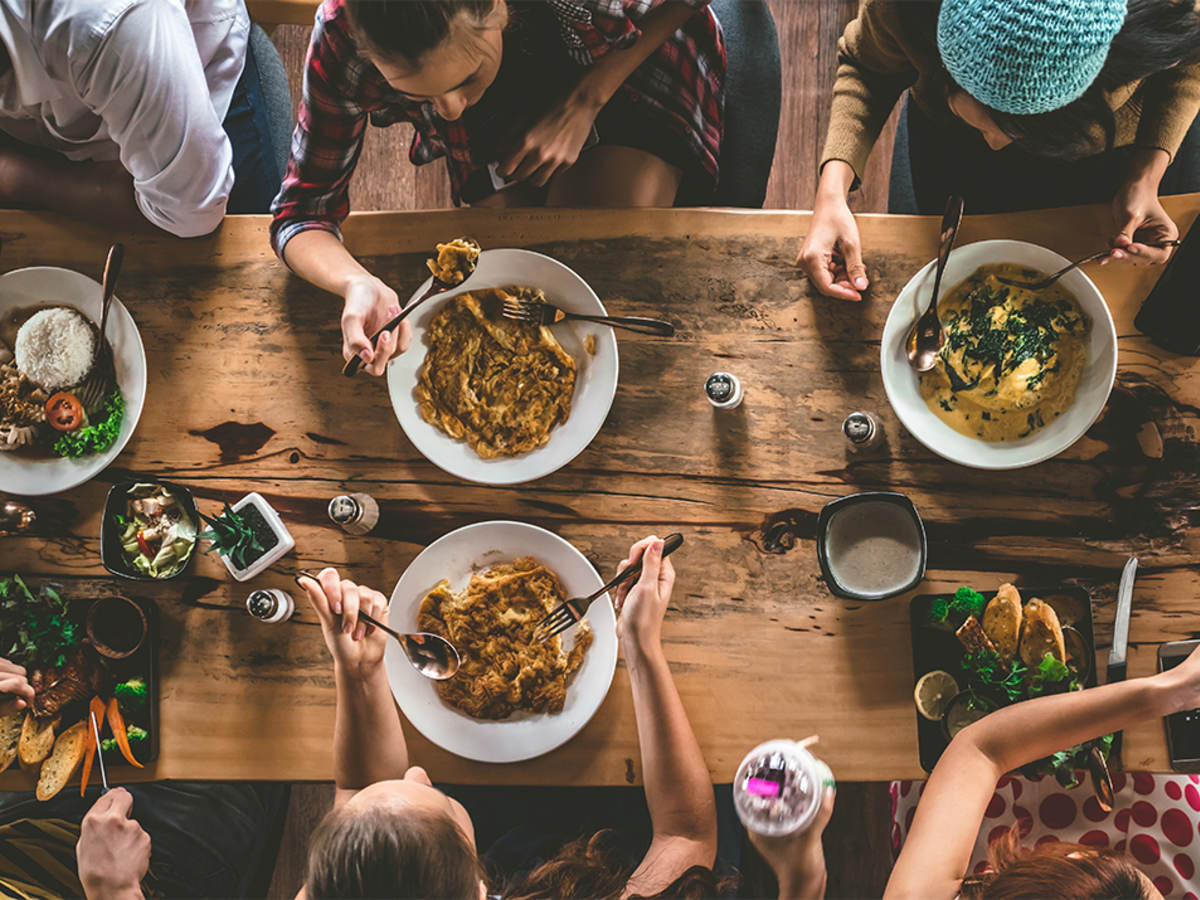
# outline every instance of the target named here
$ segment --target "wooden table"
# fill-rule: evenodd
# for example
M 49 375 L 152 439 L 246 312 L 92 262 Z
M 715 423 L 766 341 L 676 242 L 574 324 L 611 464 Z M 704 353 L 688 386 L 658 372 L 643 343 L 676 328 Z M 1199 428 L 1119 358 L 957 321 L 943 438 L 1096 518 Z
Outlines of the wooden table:
M 847 604 L 827 593 L 813 551 L 815 518 L 826 501 L 860 489 L 891 488 L 911 495 L 925 519 L 931 543 L 926 589 L 1072 581 L 1093 591 L 1102 659 L 1108 647 L 1117 574 L 1130 552 L 1141 557 L 1131 628 L 1130 677 L 1151 673 L 1158 642 L 1200 632 L 1200 499 L 1200 363 L 1159 351 L 1133 329 L 1132 319 L 1158 272 L 1115 265 L 1090 271 L 1112 305 L 1120 340 L 1119 380 L 1106 416 L 1074 448 L 1053 461 L 1017 472 L 977 472 L 938 459 L 904 432 L 886 402 L 879 373 L 879 336 L 891 298 L 935 249 L 936 220 L 865 215 L 860 222 L 874 281 L 870 301 L 860 306 L 816 298 L 792 262 L 807 213 L 668 211 L 465 211 L 354 215 L 345 227 L 347 245 L 402 293 L 414 286 L 433 241 L 468 232 L 488 247 L 532 246 L 573 266 L 617 313 L 666 315 L 680 332 L 670 341 L 621 334 L 621 384 L 606 425 L 590 447 L 565 469 L 534 484 L 490 489 L 459 482 L 422 458 L 401 434 L 381 380 L 340 378 L 338 301 L 289 275 L 268 250 L 263 217 L 230 217 L 217 236 L 199 240 L 129 239 L 119 293 L 141 327 L 151 372 L 146 411 L 124 455 L 98 480 L 65 495 L 79 515 L 68 537 L 0 539 L 0 568 L 82 582 L 99 576 L 99 510 L 109 483 L 133 471 L 188 484 L 206 511 L 258 489 L 280 510 L 298 542 L 288 566 L 330 563 L 387 592 L 421 547 L 455 527 L 492 518 L 526 519 L 560 533 L 608 573 L 637 536 L 679 528 L 688 540 L 676 558 L 680 578 L 665 629 L 666 650 L 714 779 L 728 781 L 745 750 L 769 736 L 820 734 L 819 751 L 842 781 L 918 777 L 906 598 Z M 190 578 L 126 591 L 155 598 L 162 611 L 162 756 L 146 777 L 318 779 L 331 778 L 332 685 L 330 664 L 311 612 L 304 608 L 291 625 L 268 626 L 252 621 L 242 606 L 249 588 L 232 582 L 216 558 L 200 554 Z M 442 752 L 409 730 L 413 758 L 445 781 L 619 784 L 641 779 L 627 673 L 619 666 L 609 697 L 592 722 L 568 745 L 541 761 L 482 767 Z M 98 276 L 110 235 L 47 215 L 5 213 L 0 223 L 0 269 L 48 263 Z M 960 241 L 1019 236 L 1076 257 L 1102 243 L 1109 220 L 1103 207 L 965 219 Z M 353 539 L 327 523 L 327 499 L 353 484 L 372 493 L 404 521 L 389 534 Z M 886 448 L 861 459 L 848 457 L 838 426 L 856 407 L 874 411 L 886 432 Z M 1150 721 L 1126 735 L 1127 767 L 1167 769 L 1162 725 Z M 746 401 L 737 412 L 713 412 L 702 395 L 703 378 L 720 368 L 740 375 Z M 1200 194 L 1166 201 L 1183 229 L 1200 213 Z M 268 573 L 253 585 L 291 587 L 284 574 Z M 0 785 L 24 783 L 10 772 Z

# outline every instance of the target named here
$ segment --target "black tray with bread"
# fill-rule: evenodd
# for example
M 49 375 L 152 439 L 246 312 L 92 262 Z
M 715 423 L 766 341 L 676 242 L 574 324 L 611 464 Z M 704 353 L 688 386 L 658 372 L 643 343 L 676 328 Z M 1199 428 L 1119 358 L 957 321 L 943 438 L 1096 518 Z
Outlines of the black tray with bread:
M 81 771 L 89 768 L 87 749 L 95 745 L 89 712 L 95 703 L 104 763 L 111 779 L 119 781 L 134 759 L 143 766 L 157 759 L 159 748 L 158 691 L 158 609 L 152 599 L 120 595 L 102 582 L 90 581 L 64 586 L 51 579 L 0 576 L 0 656 L 24 667 L 35 697 L 26 709 L 0 718 L 0 772 L 15 763 L 38 779 L 38 799 L 48 799 L 69 783 L 78 786 Z M 99 784 L 98 763 L 91 762 L 90 780 Z M 117 725 L 124 725 L 122 739 L 117 738 Z
M 994 591 L 977 591 L 965 586 L 946 594 L 922 594 L 909 603 L 920 765 L 931 772 L 954 733 L 992 710 L 1037 696 L 1096 685 L 1092 596 L 1081 587 L 1033 588 L 1004 584 Z M 1082 766 L 1077 753 L 1042 762 L 1025 774 L 1054 774 L 1064 781 L 1069 770 Z M 933 673 L 949 673 L 955 684 Z

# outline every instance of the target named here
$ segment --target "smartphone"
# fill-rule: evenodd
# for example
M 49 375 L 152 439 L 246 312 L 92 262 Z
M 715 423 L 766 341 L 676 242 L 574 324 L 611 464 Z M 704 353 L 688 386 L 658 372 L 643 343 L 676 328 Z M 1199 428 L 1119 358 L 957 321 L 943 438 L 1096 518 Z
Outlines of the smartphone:
M 1200 708 L 1165 716 L 1167 744 L 1172 768 L 1183 772 L 1200 772 Z M 1168 642 L 1161 644 L 1158 653 L 1158 668 L 1160 672 L 1172 668 L 1187 658 L 1196 647 L 1200 645 L 1200 640 Z

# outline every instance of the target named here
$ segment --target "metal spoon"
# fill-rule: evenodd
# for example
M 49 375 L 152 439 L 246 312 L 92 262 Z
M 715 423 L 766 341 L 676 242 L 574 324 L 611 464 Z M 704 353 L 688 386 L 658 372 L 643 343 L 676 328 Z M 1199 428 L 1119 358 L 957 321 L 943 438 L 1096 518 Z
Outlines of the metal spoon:
M 1037 281 L 1029 282 L 1005 278 L 997 276 L 997 280 L 1008 285 L 1034 291 L 1043 289 L 1052 285 L 1069 272 L 1083 265 L 1109 256 L 1114 248 L 1110 247 L 1075 261 L 1051 275 Z M 1151 243 L 1144 245 L 1158 249 L 1164 249 L 1181 246 L 1181 241 L 1176 240 L 1156 243 Z
M 906 354 L 909 364 L 918 371 L 923 372 L 933 368 L 946 338 L 937 310 L 941 281 L 947 260 L 956 238 L 964 210 L 964 202 L 962 196 L 952 195 L 948 200 L 941 224 L 940 241 L 933 293 L 927 310 L 914 325 L 908 336 L 906 344 Z
M 431 633 L 400 633 L 360 610 L 359 619 L 391 636 L 399 643 L 413 667 L 422 675 L 433 680 L 446 680 L 454 676 L 460 667 L 462 659 L 455 647 L 442 637 Z M 315 575 L 305 570 L 293 575 L 295 581 L 303 588 L 301 578 L 307 578 L 319 583 Z
M 434 275 L 431 285 L 423 294 L 409 304 L 369 338 L 373 348 L 382 334 L 395 328 L 411 313 L 431 297 L 462 286 L 474 272 L 477 263 L 477 259 L 468 263 L 468 270 L 460 282 L 453 284 L 443 281 Z M 347 377 L 353 377 L 364 363 L 360 356 L 356 355 L 345 363 L 341 373 Z M 464 242 L 480 247 L 477 241 L 471 238 L 462 238 Z

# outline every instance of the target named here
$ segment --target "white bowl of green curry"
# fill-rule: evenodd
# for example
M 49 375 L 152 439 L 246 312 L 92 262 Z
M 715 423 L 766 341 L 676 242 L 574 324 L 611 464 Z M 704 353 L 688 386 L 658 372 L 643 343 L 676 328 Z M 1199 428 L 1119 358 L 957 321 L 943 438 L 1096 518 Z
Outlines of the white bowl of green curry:
M 1012 240 L 991 240 L 965 245 L 952 251 L 943 276 L 938 310 L 948 337 L 937 365 L 930 373 L 917 373 L 907 362 L 904 346 L 908 332 L 929 301 L 936 271 L 932 260 L 911 279 L 898 296 L 887 318 L 881 343 L 881 367 L 886 394 L 901 423 L 927 448 L 953 462 L 982 469 L 1011 469 L 1033 465 L 1056 456 L 1077 442 L 1101 414 L 1115 379 L 1117 359 L 1116 331 L 1107 304 L 1091 279 L 1076 268 L 1051 287 L 1035 292 L 1003 285 L 999 277 L 1033 282 L 1067 265 L 1069 261 L 1056 252 L 1034 244 Z

